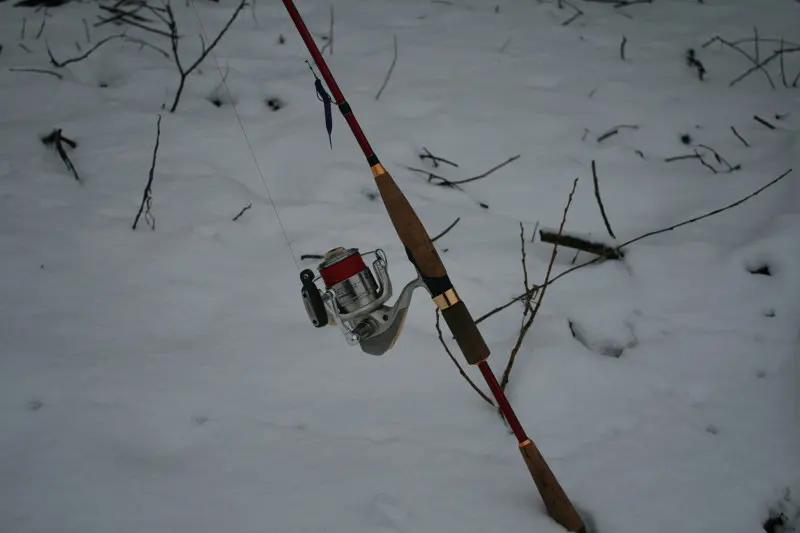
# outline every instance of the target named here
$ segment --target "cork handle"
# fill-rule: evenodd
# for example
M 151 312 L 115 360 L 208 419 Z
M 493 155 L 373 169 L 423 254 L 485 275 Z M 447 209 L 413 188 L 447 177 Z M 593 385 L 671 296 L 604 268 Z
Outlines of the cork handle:
M 408 201 L 390 175 L 380 164 L 373 170 L 378 188 L 391 220 L 399 237 L 417 268 L 455 338 L 467 362 L 473 366 L 489 358 L 490 351 L 464 302 L 458 298 L 441 260 L 426 230 Z
M 577 512 L 538 449 L 532 441 L 528 440 L 520 445 L 520 451 L 547 509 L 549 515 L 557 522 L 569 531 L 577 533 L 586 533 L 586 528 L 582 519 Z
M 384 170 L 374 178 L 390 218 L 400 239 L 408 250 L 422 275 L 429 278 L 438 278 L 446 276 L 446 270 L 427 232 L 410 204 L 389 173 Z

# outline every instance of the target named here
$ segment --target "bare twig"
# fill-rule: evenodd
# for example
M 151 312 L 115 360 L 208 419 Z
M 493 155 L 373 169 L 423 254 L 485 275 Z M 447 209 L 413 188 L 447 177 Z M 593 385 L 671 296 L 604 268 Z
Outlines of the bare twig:
M 757 27 L 754 26 L 754 49 L 755 55 L 754 60 L 755 58 L 756 63 L 758 63 L 760 59 L 759 40 L 758 32 Z
M 693 159 L 701 159 L 701 155 L 699 153 L 695 152 L 694 154 L 690 154 L 678 156 L 674 156 L 667 158 L 664 159 L 665 162 L 671 162 L 680 160 Z
M 780 51 L 780 69 L 781 79 L 784 87 L 788 89 L 788 85 L 785 72 L 784 51 L 784 42 L 782 37 L 781 39 L 779 53 Z
M 646 233 L 623 243 L 614 250 L 619 251 L 628 246 L 634 243 L 656 235 L 665 233 L 710 217 L 731 209 L 740 205 L 751 199 L 781 181 L 792 172 L 791 168 L 778 177 L 766 184 L 747 196 L 725 206 L 666 228 Z M 543 285 L 542 289 L 552 284 L 557 280 L 577 270 L 602 261 L 606 258 L 598 256 L 587 262 L 570 268 L 554 277 Z M 476 324 L 481 322 L 509 307 L 526 297 L 526 294 L 517 296 L 507 303 L 494 309 L 475 320 Z
M 734 134 L 746 147 L 750 147 L 750 146 L 746 140 L 741 136 L 735 128 L 736 127 L 731 126 L 731 129 Z
M 62 161 L 74 177 L 76 181 L 81 182 L 80 178 L 74 165 L 68 156 L 64 144 L 73 149 L 77 147 L 77 143 L 69 138 L 64 137 L 60 128 L 59 129 L 55 129 L 48 135 L 42 138 L 42 142 L 46 145 L 53 145 Z
M 515 344 L 512 350 L 501 380 L 501 387 L 504 391 L 510 379 L 510 373 L 525 336 L 533 323 L 537 315 L 542 303 L 557 254 L 559 246 L 554 244 L 547 270 L 544 283 L 535 290 L 540 291 L 536 304 L 522 328 Z M 559 229 L 559 233 L 562 232 L 566 221 L 566 217 L 578 182 L 578 178 L 576 178 L 573 183 L 572 189 L 569 195 Z
M 248 205 L 241 209 L 241 211 L 234 217 L 233 217 L 232 221 L 236 221 L 248 210 L 252 208 L 252 203 L 249 203 Z
M 475 392 L 485 401 L 494 407 L 495 403 L 469 378 L 456 358 L 455 358 L 444 340 L 442 330 L 440 324 L 440 312 L 438 308 L 436 310 L 436 328 L 439 340 L 450 358 L 457 367 L 461 375 L 468 383 Z
M 702 165 L 709 169 L 715 174 L 719 173 L 718 172 L 715 168 L 706 162 L 699 152 L 698 153 L 696 149 L 694 151 Z
M 21 31 L 20 40 L 24 40 L 26 36 L 26 32 L 27 18 L 23 18 L 21 27 Z
M 776 58 L 781 57 L 785 54 L 800 51 L 800 47 L 783 49 L 773 53 L 763 61 L 755 64 L 755 65 L 733 80 L 729 83 L 729 87 L 731 87 L 748 76 L 757 69 L 761 69 L 767 76 L 773 89 L 777 88 L 768 73 L 768 71 L 764 67 Z
M 45 8 L 43 14 L 42 21 L 38 31 L 35 37 L 38 40 L 42 35 L 45 28 L 46 22 L 49 15 L 48 10 L 49 9 Z
M 753 119 L 770 129 L 775 130 L 776 128 L 775 126 L 760 117 L 754 114 Z
M 707 71 L 702 63 L 697 57 L 695 50 L 691 48 L 687 50 L 685 58 L 688 65 L 697 69 L 698 77 L 702 82 Z
M 327 41 L 320 51 L 323 55 L 326 49 L 330 49 L 331 56 L 334 54 L 333 40 L 334 42 L 334 7 L 332 3 L 330 6 L 330 20 L 329 33 L 327 37 Z
M 505 51 L 508 46 L 511 42 L 512 41 L 512 37 L 508 37 L 504 43 L 501 46 L 498 51 L 501 53 Z
M 728 167 L 726 171 L 731 172 L 742 169 L 740 164 L 732 165 L 722 156 L 714 149 L 704 144 L 697 144 L 697 146 L 704 149 L 709 151 L 713 154 L 715 158 L 718 163 L 723 164 Z
M 625 61 L 626 57 L 625 56 L 625 50 L 628 40 L 623 34 L 620 46 L 620 56 L 623 61 Z
M 549 230 L 539 229 L 540 240 L 545 243 L 553 244 L 586 252 L 612 260 L 618 260 L 623 258 L 624 254 L 615 248 L 602 243 L 590 241 L 582 237 L 575 236 L 564 232 L 554 232 Z
M 172 104 L 169 110 L 172 114 L 176 111 L 188 77 L 205 59 L 219 42 L 223 36 L 230 28 L 246 4 L 247 0 L 241 0 L 235 9 L 230 18 L 211 43 L 207 47 L 204 43 L 200 55 L 188 68 L 184 68 L 180 58 L 178 44 L 179 37 L 177 23 L 171 5 L 170 0 L 166 0 L 165 6 L 166 12 L 166 19 L 163 19 L 168 25 L 173 57 L 180 75 L 180 81 Z
M 24 72 L 39 73 L 54 76 L 61 80 L 64 79 L 62 75 L 56 72 L 44 69 L 30 68 L 9 68 L 10 71 L 17 72 Z
M 434 168 L 438 168 L 440 162 L 448 164 L 454 167 L 458 167 L 458 165 L 451 161 L 434 155 L 425 147 L 421 147 L 425 153 L 419 155 L 419 158 L 423 160 L 427 158 L 430 159 L 434 167 Z
M 516 160 L 522 156 L 516 155 L 499 164 L 485 172 L 477 176 L 471 178 L 448 182 L 451 184 L 458 185 L 467 183 L 482 179 L 499 169 Z
M 718 42 L 735 50 L 745 57 L 755 65 L 752 70 L 745 73 L 745 75 L 754 70 L 761 69 L 764 73 L 773 89 L 776 87 L 768 71 L 752 56 L 737 45 L 718 36 L 717 35 L 702 45 L 703 49 L 715 42 Z M 734 80 L 730 85 L 738 80 Z
M 619 125 L 615 126 L 597 138 L 598 143 L 602 142 L 608 138 L 613 136 L 619 133 L 621 129 L 632 129 L 636 130 L 640 127 L 637 125 L 626 125 L 622 124 L 624 125 Z
M 559 0 L 559 6 L 558 4 L 559 9 L 564 8 L 562 4 L 566 4 L 570 6 L 574 10 L 574 14 L 569 18 L 563 22 L 562 22 L 561 26 L 568 26 L 578 18 L 584 14 L 583 11 L 576 6 L 568 0 Z
M 534 229 L 532 233 L 531 240 L 530 242 L 533 243 L 535 242 L 536 234 L 537 234 L 537 230 L 539 226 L 539 221 L 537 220 L 535 224 Z
M 141 204 L 131 229 L 136 230 L 137 225 L 141 215 L 145 210 L 145 219 L 152 230 L 155 230 L 155 220 L 151 213 L 152 197 L 152 185 L 154 177 L 154 173 L 160 141 L 161 128 L 160 127 L 162 117 L 159 113 L 157 124 L 157 135 L 153 153 L 152 161 L 146 186 L 144 190 Z
M 614 232 L 613 232 L 606 214 L 604 206 L 600 195 L 598 178 L 596 170 L 596 165 L 595 160 L 592 160 L 591 165 L 594 186 L 595 196 L 597 200 L 604 223 L 609 234 L 612 238 L 616 239 Z
M 169 53 L 163 49 L 159 47 L 141 39 L 130 37 L 129 36 L 126 40 L 132 43 L 140 44 L 140 50 L 146 47 L 152 49 L 165 57 L 165 58 L 170 59 L 171 57 Z
M 435 242 L 446 234 L 460 221 L 460 217 L 458 217 L 455 221 L 450 224 L 447 228 L 437 235 L 430 240 L 433 242 Z
M 397 61 L 398 55 L 397 38 L 396 33 L 393 37 L 393 58 L 392 62 L 381 87 L 376 95 L 375 99 L 378 101 L 380 97 L 388 82 L 395 67 Z
M 520 221 L 520 233 L 521 255 L 521 259 L 523 274 L 523 284 L 526 296 L 525 301 L 525 307 L 523 313 L 523 320 L 527 317 L 528 313 L 533 311 L 531 304 L 531 299 L 535 297 L 535 293 L 531 291 L 531 287 L 529 282 L 528 275 L 527 264 L 526 243 L 523 224 Z
M 32 50 L 22 43 L 18 43 L 19 47 L 28 53 L 33 53 Z
M 82 18 L 83 25 L 85 34 L 86 40 L 87 43 L 91 43 L 91 36 L 88 24 L 86 19 Z
M 61 61 L 56 60 L 52 53 L 48 44 L 46 44 L 46 49 L 51 62 L 55 67 L 62 68 L 67 65 L 81 61 L 85 59 L 105 43 L 118 39 L 125 39 L 126 35 L 124 33 L 107 37 L 99 41 L 92 47 L 82 54 L 76 57 Z
M 435 179 L 440 181 L 435 184 L 442 186 L 446 186 L 454 188 L 454 189 L 463 190 L 457 185 L 453 182 L 441 176 L 431 172 L 428 170 L 420 169 L 404 165 L 405 168 L 412 171 L 428 175 L 428 182 L 431 182 Z

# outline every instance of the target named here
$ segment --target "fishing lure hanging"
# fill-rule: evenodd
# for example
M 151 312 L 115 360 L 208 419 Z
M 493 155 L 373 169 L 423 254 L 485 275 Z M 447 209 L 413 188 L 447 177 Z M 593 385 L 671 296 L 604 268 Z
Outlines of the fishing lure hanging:
M 332 100 L 325 90 L 321 81 L 316 74 L 308 61 L 306 62 L 315 78 L 315 86 L 318 99 L 323 102 L 324 108 L 326 129 L 329 137 L 329 143 L 332 150 L 332 106 L 331 108 Z

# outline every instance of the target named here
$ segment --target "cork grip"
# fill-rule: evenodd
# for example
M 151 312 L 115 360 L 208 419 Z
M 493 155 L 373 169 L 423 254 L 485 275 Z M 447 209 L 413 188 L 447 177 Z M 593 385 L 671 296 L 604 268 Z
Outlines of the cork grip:
M 586 533 L 586 527 L 581 517 L 577 512 L 533 441 L 528 440 L 520 445 L 520 451 L 547 509 L 549 515 L 569 531 L 579 533 Z
M 389 173 L 385 171 L 375 177 L 377 186 L 390 218 L 400 239 L 413 257 L 418 269 L 423 276 L 430 278 L 438 278 L 446 275 L 446 270 L 426 230 L 408 201 Z
M 441 311 L 443 317 L 454 336 L 457 343 L 469 365 L 475 365 L 485 360 L 489 357 L 490 351 L 463 301 L 460 301 L 455 304 Z

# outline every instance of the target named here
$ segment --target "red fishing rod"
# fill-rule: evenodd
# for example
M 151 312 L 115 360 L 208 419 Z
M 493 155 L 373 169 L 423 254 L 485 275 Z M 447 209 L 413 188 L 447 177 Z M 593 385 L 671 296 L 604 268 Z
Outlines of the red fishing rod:
M 377 276 L 377 281 L 357 249 L 336 248 L 327 253 L 317 268 L 326 288 L 320 292 L 313 271 L 306 269 L 301 274 L 303 301 L 314 326 L 338 325 L 351 345 L 359 344 L 366 353 L 380 356 L 393 346 L 400 333 L 413 290 L 419 287 L 426 288 L 444 318 L 467 362 L 478 367 L 519 443 L 519 448 L 550 516 L 569 531 L 585 532 L 584 523 L 534 443 L 526 434 L 487 362 L 490 351 L 466 306 L 455 290 L 445 268 L 425 228 L 406 198 L 374 152 L 292 0 L 282 0 L 332 95 L 334 103 L 342 113 L 366 158 L 389 216 L 410 260 L 416 268 L 418 277 L 404 287 L 393 308 L 384 304 L 391 297 L 392 288 L 388 273 L 388 261 L 382 250 L 377 250 L 373 267 Z M 316 82 L 318 95 L 326 104 L 326 120 L 330 134 L 330 102 L 317 78 Z

